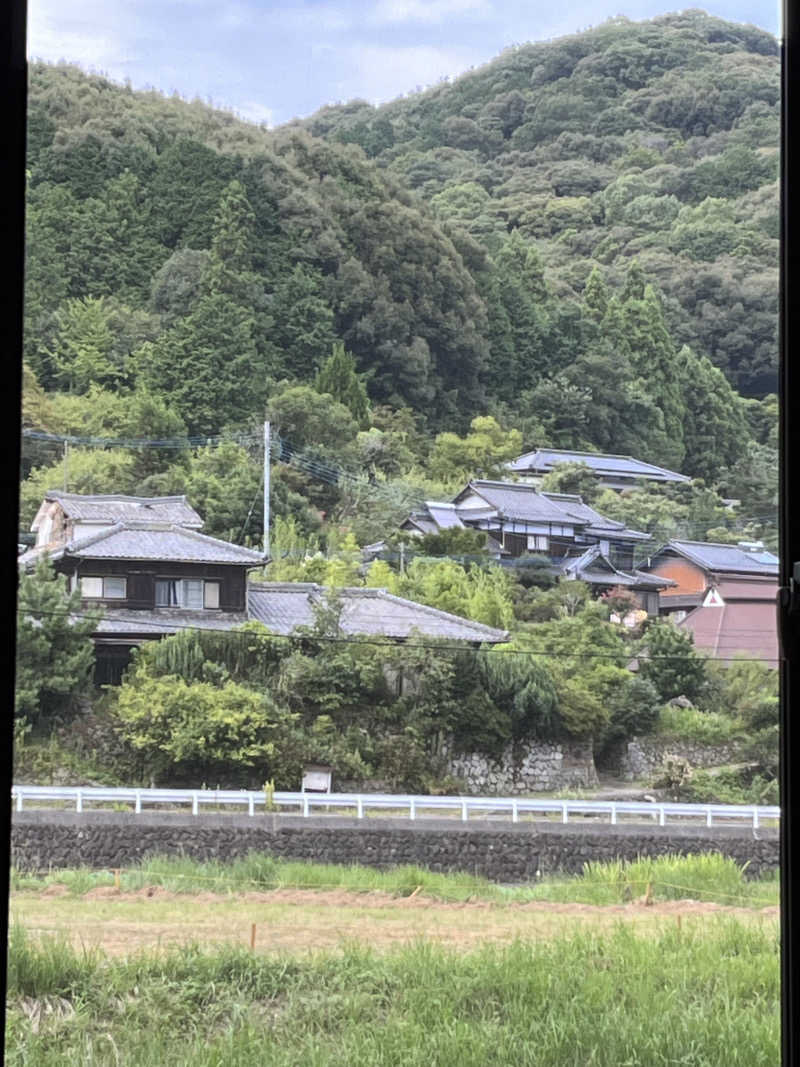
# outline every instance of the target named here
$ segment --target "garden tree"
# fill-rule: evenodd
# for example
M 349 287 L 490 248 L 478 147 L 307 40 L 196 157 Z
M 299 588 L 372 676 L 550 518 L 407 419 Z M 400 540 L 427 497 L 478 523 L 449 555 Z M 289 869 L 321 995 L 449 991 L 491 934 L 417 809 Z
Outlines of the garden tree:
M 486 652 L 478 658 L 480 680 L 493 704 L 508 715 L 510 738 L 515 742 L 551 736 L 558 733 L 557 695 L 553 680 L 543 660 L 519 651 L 512 646 L 496 646 L 490 652 Z
M 26 721 L 35 729 L 50 729 L 57 723 L 75 712 L 77 699 L 90 689 L 95 656 L 91 635 L 102 615 L 101 611 L 82 612 L 80 591 L 69 592 L 66 577 L 56 574 L 51 564 L 44 558 L 38 562 L 35 571 L 21 574 L 18 589 L 15 695 L 15 717 Z
M 276 286 L 271 298 L 270 309 L 273 319 L 271 339 L 279 355 L 278 374 L 302 381 L 309 381 L 322 365 L 336 340 L 333 311 L 324 296 L 321 276 L 308 267 L 298 264 Z
M 296 784 L 302 757 L 294 737 L 294 716 L 279 706 L 268 691 L 259 692 L 231 681 L 187 681 L 176 675 L 152 677 L 145 671 L 136 671 L 117 691 L 111 714 L 117 730 L 125 743 L 140 754 L 142 767 L 150 774 L 153 782 L 173 781 L 224 780 L 232 786 L 257 788 L 266 780 L 272 779 L 285 788 Z
M 27 528 L 33 520 L 46 492 L 55 488 L 81 494 L 135 493 L 137 488 L 135 459 L 130 451 L 114 448 L 104 449 L 71 447 L 66 462 L 63 458 L 46 466 L 34 468 L 20 487 L 20 527 Z
M 452 560 L 435 561 L 416 557 L 398 578 L 397 589 L 399 595 L 497 628 L 508 629 L 513 617 L 510 580 L 502 568 L 496 565 L 471 564 L 464 566 Z
M 466 481 L 474 477 L 496 478 L 503 474 L 507 462 L 519 455 L 522 450 L 522 435 L 517 429 L 504 430 L 492 416 L 478 416 L 470 422 L 470 432 L 464 438 L 448 431 L 437 435 L 428 464 L 429 471 L 432 476 L 449 482 Z
M 705 660 L 695 649 L 691 632 L 678 628 L 672 621 L 653 620 L 649 623 L 643 637 L 639 657 L 639 669 L 641 677 L 653 684 L 663 702 L 683 695 L 693 702 L 704 699 L 708 685 Z
M 565 462 L 555 464 L 552 470 L 544 476 L 539 489 L 544 492 L 576 494 L 582 497 L 585 502 L 591 504 L 599 495 L 601 488 L 597 477 L 586 463 L 579 462 Z
M 560 581 L 545 577 L 549 567 L 548 561 L 532 558 L 518 561 L 512 572 L 514 581 L 523 587 L 524 593 L 514 589 L 514 617 L 522 622 L 543 623 L 556 619 L 573 617 L 583 611 L 591 601 L 591 590 L 587 583 L 578 580 Z
M 135 357 L 138 380 L 149 391 L 163 395 L 185 422 L 190 433 L 214 435 L 227 423 L 241 420 L 260 410 L 266 395 L 254 336 L 255 320 L 252 311 L 233 302 L 224 293 L 210 293 L 199 298 L 188 316 L 179 320 L 154 342 L 142 345 Z
M 609 708 L 610 712 L 609 719 L 601 740 L 605 745 L 621 740 L 628 739 L 636 735 L 652 733 L 657 724 L 661 702 L 658 691 L 653 683 L 642 677 L 629 676 L 627 681 L 619 685 L 610 695 Z
M 320 368 L 314 380 L 314 387 L 320 393 L 329 395 L 349 409 L 354 419 L 363 430 L 369 425 L 369 401 L 363 380 L 357 373 L 353 354 L 346 351 L 343 342 L 334 342 L 332 353 Z

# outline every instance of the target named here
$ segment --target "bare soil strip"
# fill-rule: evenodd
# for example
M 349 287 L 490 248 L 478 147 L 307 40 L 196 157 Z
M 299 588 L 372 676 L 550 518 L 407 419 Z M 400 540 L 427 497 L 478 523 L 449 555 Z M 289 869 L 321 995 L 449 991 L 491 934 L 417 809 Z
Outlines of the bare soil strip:
M 544 901 L 502 904 L 487 901 L 445 902 L 420 895 L 401 897 L 379 892 L 354 892 L 346 890 L 280 889 L 268 892 L 176 894 L 157 886 L 124 893 L 110 886 L 96 888 L 81 896 L 70 895 L 64 886 L 52 886 L 43 891 L 20 891 L 11 895 L 11 917 L 34 934 L 64 934 L 75 944 L 96 946 L 113 955 L 124 955 L 141 949 L 164 948 L 194 942 L 207 946 L 225 942 L 249 944 L 252 924 L 256 923 L 256 952 L 303 952 L 335 949 L 354 940 L 382 949 L 422 938 L 465 949 L 487 941 L 502 943 L 518 938 L 548 938 L 579 929 L 603 931 L 623 922 L 645 933 L 663 930 L 665 924 L 678 924 L 687 930 L 725 916 L 752 923 L 777 922 L 778 907 L 742 908 L 695 900 L 638 902 L 606 906 Z

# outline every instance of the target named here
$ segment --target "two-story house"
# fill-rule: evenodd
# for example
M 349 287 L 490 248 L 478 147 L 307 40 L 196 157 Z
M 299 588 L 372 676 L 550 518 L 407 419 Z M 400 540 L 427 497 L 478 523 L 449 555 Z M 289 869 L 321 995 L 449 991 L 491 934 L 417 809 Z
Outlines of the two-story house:
M 129 661 L 131 649 L 143 640 L 160 637 L 184 627 L 229 628 L 247 620 L 247 571 L 265 564 L 261 553 L 201 534 L 202 519 L 183 497 L 139 498 L 119 495 L 89 496 L 52 492 L 47 495 L 31 527 L 38 536 L 35 545 L 19 557 L 19 565 L 31 570 L 42 555 L 47 555 L 59 573 L 66 574 L 71 588 L 80 591 L 83 606 L 101 606 L 104 613 L 95 636 L 98 682 L 116 681 Z
M 541 492 L 535 486 L 525 483 L 475 479 L 470 482 L 450 503 L 426 502 L 425 508 L 412 513 L 400 527 L 407 532 L 421 534 L 459 526 L 482 530 L 490 539 L 490 554 L 508 563 L 533 555 L 545 559 L 554 572 L 568 579 L 579 579 L 587 582 L 599 593 L 622 585 L 635 593 L 643 609 L 654 615 L 658 613 L 658 591 L 672 584 L 670 579 L 644 573 L 633 566 L 636 547 L 650 540 L 648 534 L 627 528 L 625 524 L 601 515 L 577 495 Z
M 47 495 L 31 527 L 36 534 L 36 544 L 19 557 L 19 566 L 31 571 L 44 554 L 80 593 L 83 607 L 101 606 L 104 613 L 93 636 L 96 650 L 95 682 L 117 684 L 130 660 L 131 650 L 146 640 L 157 639 L 186 628 L 229 630 L 253 618 L 264 623 L 275 633 L 287 634 L 314 621 L 314 607 L 324 599 L 326 591 L 313 583 L 249 583 L 248 573 L 266 563 L 262 553 L 201 534 L 202 520 L 183 497 L 139 498 L 119 495 L 89 496 L 52 492 Z M 364 633 L 404 640 L 412 633 L 478 644 L 504 641 L 508 633 L 388 594 L 385 590 L 355 588 L 338 591 L 343 603 L 340 625 L 344 634 Z

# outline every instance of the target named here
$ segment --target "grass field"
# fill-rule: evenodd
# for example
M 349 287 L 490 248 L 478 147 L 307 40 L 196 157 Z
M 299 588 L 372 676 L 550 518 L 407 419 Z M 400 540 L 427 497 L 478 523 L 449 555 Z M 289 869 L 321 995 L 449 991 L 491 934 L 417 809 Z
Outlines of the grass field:
M 368 869 L 280 863 L 252 855 L 228 866 L 153 858 L 119 876 L 77 870 L 38 878 L 13 874 L 6 1062 L 20 1067 L 184 1065 L 194 1067 L 325 1065 L 439 1067 L 503 1064 L 537 1067 L 700 1067 L 772 1065 L 778 1061 L 779 996 L 777 880 L 746 881 L 737 866 L 716 856 L 590 867 L 582 878 L 506 889 L 468 876 L 436 875 L 413 868 L 380 873 Z

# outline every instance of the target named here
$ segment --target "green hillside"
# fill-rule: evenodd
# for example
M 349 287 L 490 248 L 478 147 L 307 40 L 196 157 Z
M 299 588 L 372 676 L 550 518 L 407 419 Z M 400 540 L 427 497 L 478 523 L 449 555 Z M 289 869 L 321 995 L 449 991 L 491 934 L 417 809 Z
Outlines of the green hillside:
M 71 66 L 32 65 L 30 84 L 25 424 L 29 431 L 109 438 L 254 437 L 211 449 L 72 448 L 65 471 L 59 442 L 27 438 L 24 453 L 23 520 L 28 522 L 44 489 L 67 484 L 75 491 L 186 492 L 208 519 L 210 531 L 241 539 L 259 535 L 259 423 L 267 412 L 282 443 L 273 483 L 273 513 L 307 534 L 348 526 L 362 542 L 385 534 L 421 495 L 440 496 L 468 474 L 501 470 L 506 454 L 543 444 L 630 453 L 701 478 L 717 492 L 701 499 L 640 502 L 625 519 L 646 529 L 685 519 L 688 533 L 768 523 L 775 505 L 776 205 L 778 66 L 776 41 L 764 33 L 692 12 L 639 24 L 616 20 L 573 38 L 516 48 L 454 82 L 374 109 L 360 102 L 323 110 L 303 124 L 268 131 L 195 101 L 132 90 Z M 742 500 L 738 514 L 723 512 L 719 494 Z
M 689 11 L 638 23 L 620 17 L 573 37 L 511 48 L 489 64 L 427 92 L 402 98 L 375 110 L 362 100 L 323 109 L 305 123 L 314 135 L 360 145 L 368 155 L 428 201 L 438 217 L 463 228 L 493 255 L 513 228 L 537 244 L 555 293 L 568 297 L 580 294 L 595 263 L 618 285 L 633 255 L 664 293 L 667 318 L 676 340 L 708 355 L 743 393 L 756 396 L 775 389 L 777 292 L 777 189 L 780 79 L 777 39 L 758 29 Z

